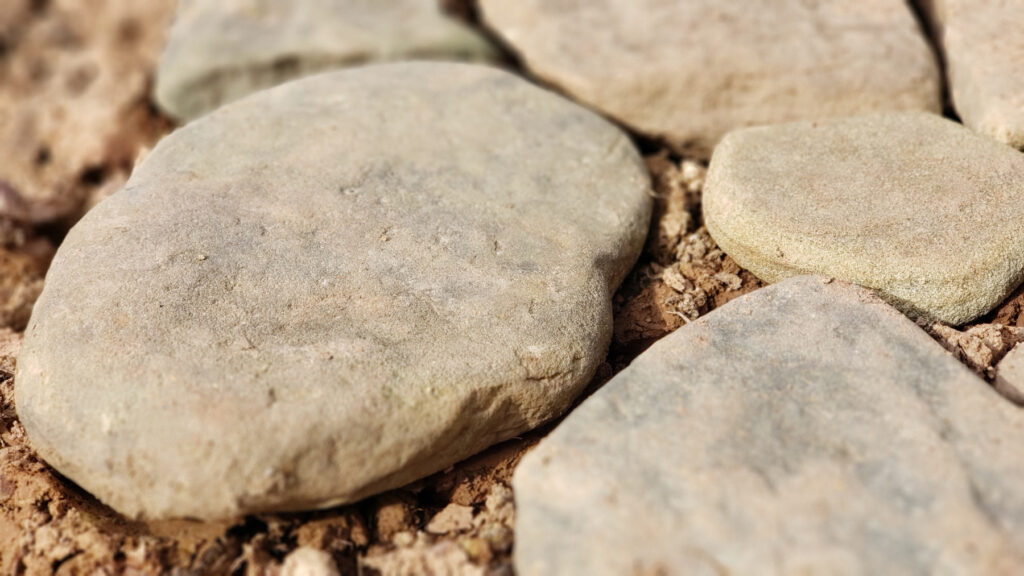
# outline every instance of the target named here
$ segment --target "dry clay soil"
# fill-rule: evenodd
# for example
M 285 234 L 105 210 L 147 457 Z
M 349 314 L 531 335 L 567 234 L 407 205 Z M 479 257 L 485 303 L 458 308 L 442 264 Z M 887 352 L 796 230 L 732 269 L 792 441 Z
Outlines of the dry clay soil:
M 514 541 L 514 496 L 508 482 L 517 462 L 555 423 L 503 444 L 415 484 L 348 506 L 310 513 L 267 515 L 217 523 L 177 521 L 146 524 L 123 518 L 59 476 L 35 456 L 15 413 L 13 373 L 23 330 L 51 258 L 67 229 L 92 205 L 121 188 L 136 158 L 174 127 L 148 103 L 152 75 L 173 10 L 173 0 L 4 0 L 0 16 L 0 565 L 0 574 L 279 574 L 285 557 L 299 546 L 328 552 L 342 574 L 512 574 L 510 554 Z M 639 142 L 651 173 L 657 206 L 645 252 L 615 298 L 616 323 L 611 352 L 587 393 L 599 387 L 658 338 L 736 297 L 761 287 L 761 283 L 717 248 L 700 221 L 700 201 L 705 165 L 672 155 L 649 142 Z M 955 355 L 990 380 L 993 366 L 1024 334 L 1024 294 L 1018 293 L 978 324 L 966 327 L 924 326 Z M 444 3 L 452 12 L 471 21 L 473 11 L 459 1 Z

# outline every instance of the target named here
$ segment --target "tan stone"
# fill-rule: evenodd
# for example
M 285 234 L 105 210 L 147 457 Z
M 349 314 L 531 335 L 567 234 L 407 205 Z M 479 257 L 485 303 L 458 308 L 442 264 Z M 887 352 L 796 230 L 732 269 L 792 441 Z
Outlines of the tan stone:
M 920 31 L 919 26 L 904 0 L 515 0 L 480 0 L 483 19 L 517 52 L 528 69 L 549 83 L 645 135 L 660 138 L 679 149 L 706 155 L 727 131 L 746 126 L 881 111 L 913 109 L 939 111 L 941 79 L 934 55 Z
M 957 112 L 965 124 L 973 129 L 1019 149 L 1024 149 L 1024 32 L 1024 4 L 1018 0 L 921 0 L 944 52 L 951 96 Z
M 941 117 L 924 113 L 901 113 L 746 129 L 730 134 L 717 149 L 709 169 L 702 202 L 706 225 L 718 245 L 742 266 L 769 283 L 794 275 L 813 273 L 832 276 L 878 290 L 881 295 L 909 314 L 959 325 L 993 309 L 1021 282 L 1024 270 L 1024 155 Z
M 261 511 L 318 508 L 358 500 L 430 474 L 561 414 L 594 375 L 611 341 L 611 297 L 642 249 L 650 216 L 649 178 L 627 135 L 599 116 L 512 75 L 486 66 L 421 62 L 360 67 L 295 81 L 224 107 L 163 139 L 138 167 L 125 188 L 102 202 L 73 228 L 57 252 L 25 336 L 16 381 L 18 412 L 38 452 L 57 470 L 116 509 L 130 516 L 216 518 Z
M 182 0 L 171 36 L 158 70 L 155 97 L 159 105 L 169 114 L 182 120 L 190 120 L 249 93 L 324 70 L 383 60 L 428 58 L 481 60 L 493 57 L 495 53 L 486 41 L 460 23 L 442 14 L 438 0 Z
M 473 527 L 473 516 L 474 512 L 472 507 L 462 505 L 454 503 L 451 503 L 435 515 L 425 527 L 425 531 L 432 534 L 443 534 L 451 532 L 456 532 L 465 531 Z
M 995 380 L 994 384 L 996 389 L 1009 400 L 1024 407 L 1024 346 L 1018 344 L 1002 359 L 996 367 Z
M 280 572 L 280 576 L 338 576 L 339 572 L 334 561 L 329 554 L 323 551 L 310 548 L 300 547 L 288 554 L 284 561 Z
M 1024 568 L 1024 413 L 950 356 L 919 327 L 867 291 L 838 281 L 802 276 L 736 299 L 659 341 L 569 415 L 519 466 L 513 480 L 517 506 L 515 561 L 520 576 L 656 574 L 665 576 L 738 574 L 815 575 L 1019 574 Z

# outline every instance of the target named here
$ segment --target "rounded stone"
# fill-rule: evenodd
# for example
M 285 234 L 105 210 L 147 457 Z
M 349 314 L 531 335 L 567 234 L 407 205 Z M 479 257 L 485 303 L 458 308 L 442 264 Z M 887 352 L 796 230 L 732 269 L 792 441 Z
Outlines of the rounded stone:
M 951 100 L 964 124 L 979 132 L 1019 149 L 1024 149 L 1024 34 L 1019 33 L 1024 25 L 1024 3 L 1007 1 L 998 2 L 977 2 L 970 0 L 922 0 L 921 7 L 931 22 L 934 34 L 944 53 Z
M 683 153 L 707 156 L 727 131 L 747 126 L 884 111 L 941 109 L 941 76 L 936 59 L 905 0 L 762 0 L 750 1 L 692 0 L 480 0 L 481 17 L 520 57 L 531 72 L 579 100 L 647 136 L 662 140 Z
M 746 129 L 729 134 L 715 151 L 704 188 L 703 208 L 706 225 L 719 246 L 742 266 L 767 282 L 805 273 L 825 274 L 871 288 L 908 314 L 959 325 L 991 310 L 1023 280 L 1024 266 L 1024 154 L 975 133 L 954 122 L 927 113 L 901 113 Z
M 498 69 L 464 64 L 410 63 L 371 66 L 317 76 L 253 95 L 198 120 L 161 141 L 120 192 L 101 203 L 73 228 L 58 251 L 27 331 L 17 373 L 18 412 L 36 449 L 58 471 L 129 516 L 217 518 L 264 511 L 315 508 L 350 502 L 418 479 L 563 413 L 602 363 L 611 334 L 611 296 L 642 249 L 650 212 L 648 175 L 629 139 L 611 124 L 586 110 Z
M 461 23 L 442 13 L 438 0 L 180 0 L 177 16 L 157 72 L 154 94 L 155 100 L 166 113 L 180 120 L 190 120 L 250 93 L 301 77 L 326 70 L 378 61 L 411 59 L 482 60 L 494 58 L 497 53 L 486 40 Z

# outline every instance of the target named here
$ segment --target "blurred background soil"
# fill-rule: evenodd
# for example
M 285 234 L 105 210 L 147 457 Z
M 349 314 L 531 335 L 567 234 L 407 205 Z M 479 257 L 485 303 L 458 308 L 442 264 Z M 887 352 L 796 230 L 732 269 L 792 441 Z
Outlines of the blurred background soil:
M 554 424 L 498 446 L 420 482 L 352 505 L 318 512 L 250 517 L 222 523 L 166 522 L 147 524 L 124 519 L 55 473 L 35 456 L 18 420 L 13 400 L 15 364 L 21 337 L 53 254 L 67 230 L 91 207 L 123 186 L 137 158 L 175 127 L 149 104 L 152 76 L 173 11 L 174 0 L 4 0 L 0 13 L 0 574 L 295 574 L 332 564 L 342 574 L 510 574 L 515 506 L 509 480 L 517 462 Z M 718 249 L 700 222 L 700 202 L 705 165 L 672 155 L 647 142 L 638 142 L 651 172 L 656 209 L 644 255 L 614 298 L 616 316 L 612 349 L 589 391 L 595 390 L 658 338 L 762 284 Z M 927 326 L 941 342 L 980 373 L 990 378 L 992 365 L 1024 336 L 1024 295 L 1016 295 L 979 325 L 961 330 L 943 326 Z M 476 15 L 467 0 L 442 0 L 447 10 L 472 23 Z

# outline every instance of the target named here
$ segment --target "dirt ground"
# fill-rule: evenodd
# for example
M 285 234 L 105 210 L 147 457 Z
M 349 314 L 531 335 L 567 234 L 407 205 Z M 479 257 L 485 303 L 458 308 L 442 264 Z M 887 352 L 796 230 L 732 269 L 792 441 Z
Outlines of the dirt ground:
M 225 523 L 166 522 L 146 524 L 124 519 L 52 471 L 35 456 L 18 421 L 13 399 L 13 374 L 21 336 L 54 250 L 67 230 L 87 209 L 122 186 L 137 156 L 173 128 L 147 101 L 153 70 L 172 11 L 172 0 L 4 0 L 0 15 L 0 574 L 220 574 L 253 575 L 296 574 L 332 563 L 341 574 L 511 574 L 510 552 L 514 543 L 514 500 L 509 481 L 516 463 L 552 426 L 510 441 L 412 485 L 352 505 L 319 512 L 255 516 Z M 701 224 L 700 202 L 705 166 L 640 142 L 653 178 L 656 209 L 644 255 L 614 299 L 616 318 L 612 348 L 590 391 L 600 386 L 657 339 L 734 298 L 763 285 L 719 250 Z M 977 325 L 960 329 L 937 325 L 925 327 L 968 365 L 991 380 L 993 365 L 1024 336 L 1024 290 Z M 472 22 L 473 12 L 463 0 L 445 1 L 449 9 Z

